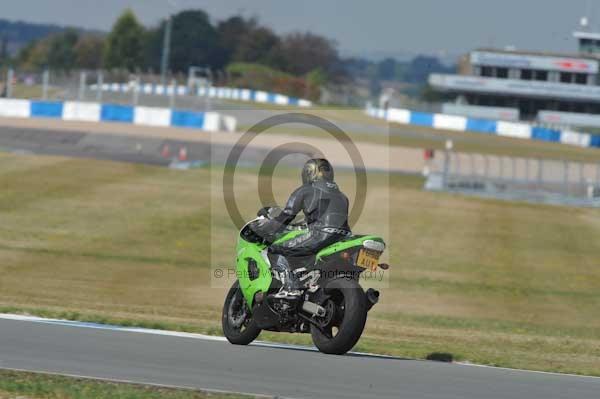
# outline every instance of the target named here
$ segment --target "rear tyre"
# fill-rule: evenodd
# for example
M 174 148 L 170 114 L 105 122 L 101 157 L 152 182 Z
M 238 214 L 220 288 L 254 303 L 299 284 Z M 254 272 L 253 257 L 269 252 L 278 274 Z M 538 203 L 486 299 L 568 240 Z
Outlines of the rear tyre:
M 354 347 L 360 338 L 364 329 L 367 317 L 367 310 L 366 297 L 362 288 L 355 280 L 337 279 L 332 281 L 325 287 L 325 291 L 331 298 L 323 305 L 328 312 L 323 321 L 324 325 L 320 328 L 311 324 L 311 334 L 313 342 L 320 351 L 327 354 L 343 355 Z
M 239 287 L 239 283 L 237 280 L 229 291 L 226 297 L 222 313 L 222 327 L 224 335 L 229 342 L 235 345 L 247 345 L 254 341 L 260 333 L 261 329 L 257 327 L 251 316 L 248 306 Z

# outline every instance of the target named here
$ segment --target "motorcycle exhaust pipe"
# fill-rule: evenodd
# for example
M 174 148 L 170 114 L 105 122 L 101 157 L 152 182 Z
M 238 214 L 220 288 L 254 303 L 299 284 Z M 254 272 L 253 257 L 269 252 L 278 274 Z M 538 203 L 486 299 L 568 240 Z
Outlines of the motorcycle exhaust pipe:
M 380 292 L 371 288 L 369 288 L 366 292 L 365 294 L 367 299 L 367 311 L 370 311 L 373 306 L 379 302 L 380 294 Z
M 317 304 L 311 302 L 305 301 L 302 305 L 302 310 L 314 316 L 324 317 L 326 315 L 326 311 L 324 308 Z

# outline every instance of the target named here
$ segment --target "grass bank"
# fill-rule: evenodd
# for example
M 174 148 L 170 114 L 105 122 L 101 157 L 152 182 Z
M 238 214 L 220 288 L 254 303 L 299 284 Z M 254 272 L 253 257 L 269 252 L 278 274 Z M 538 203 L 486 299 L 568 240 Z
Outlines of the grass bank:
M 141 385 L 108 382 L 102 381 L 26 372 L 6 370 L 0 370 L 0 399 L 112 399 L 116 398 L 127 399 L 236 399 L 250 399 L 252 396 L 233 395 L 147 386 Z
M 389 243 L 389 280 L 382 290 L 382 300 L 371 313 L 365 334 L 356 349 L 417 358 L 434 357 L 441 353 L 458 360 L 517 368 L 600 375 L 600 320 L 597 316 L 600 305 L 600 210 L 593 210 L 495 201 L 422 191 L 419 177 L 369 175 L 366 206 L 354 231 L 384 235 Z M 0 310 L 82 320 L 220 334 L 220 311 L 228 282 L 213 279 L 212 267 L 232 267 L 236 234 L 223 205 L 219 171 L 199 170 L 184 172 L 139 165 L 50 157 L 0 155 Z M 258 207 L 254 170 L 236 174 L 236 192 L 242 214 L 249 218 Z M 297 173 L 284 171 L 275 174 L 276 199 L 281 202 L 297 183 Z M 263 334 L 262 339 L 309 344 L 307 336 Z M 353 198 L 353 177 L 340 172 L 338 182 Z

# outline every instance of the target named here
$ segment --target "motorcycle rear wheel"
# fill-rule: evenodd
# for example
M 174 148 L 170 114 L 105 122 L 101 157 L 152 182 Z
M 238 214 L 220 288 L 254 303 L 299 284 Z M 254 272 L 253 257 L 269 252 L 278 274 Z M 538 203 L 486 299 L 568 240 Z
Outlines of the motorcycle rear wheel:
M 334 315 L 327 315 L 330 319 L 326 326 L 320 328 L 314 325 L 311 326 L 311 334 L 313 342 L 320 351 L 327 354 L 341 355 L 346 353 L 354 347 L 360 338 L 365 327 L 367 316 L 367 306 L 365 293 L 360 285 L 355 280 L 339 279 L 331 281 L 325 288 L 325 292 L 332 297 L 325 305 L 325 309 L 334 309 Z
M 236 281 L 227 294 L 223 308 L 222 315 L 222 327 L 224 335 L 229 342 L 235 345 L 248 345 L 257 338 L 261 331 L 256 325 L 252 318 L 246 302 L 239 286 L 239 282 Z

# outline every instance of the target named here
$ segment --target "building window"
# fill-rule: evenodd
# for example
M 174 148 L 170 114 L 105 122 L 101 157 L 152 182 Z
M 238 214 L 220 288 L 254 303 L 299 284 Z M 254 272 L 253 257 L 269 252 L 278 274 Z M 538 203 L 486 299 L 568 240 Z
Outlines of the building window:
M 481 68 L 481 76 L 488 77 L 492 77 L 493 75 L 493 68 L 491 67 L 485 66 Z
M 570 73 L 565 72 L 561 72 L 560 77 L 560 82 L 563 83 L 572 83 L 572 74 Z
M 496 72 L 496 76 L 499 78 L 506 79 L 508 78 L 509 72 L 508 68 L 497 68 Z
M 540 81 L 548 81 L 548 71 L 538 70 L 536 71 L 535 72 L 535 80 Z
M 600 42 L 599 40 L 595 40 L 583 38 L 584 39 L 580 39 L 579 43 L 580 47 L 580 51 L 581 53 L 585 53 L 594 54 L 599 52 L 600 48 Z
M 576 74 L 575 75 L 575 83 L 583 85 L 587 84 L 587 75 L 583 73 L 578 73 Z
M 532 80 L 533 73 L 532 73 L 533 71 L 528 69 L 524 69 L 522 70 L 521 71 L 521 79 L 524 80 Z
M 583 53 L 593 53 L 594 51 L 594 44 L 592 40 L 583 38 L 584 39 L 580 39 L 580 51 Z
M 483 97 L 482 97 L 480 101 L 480 105 L 487 106 L 493 106 L 491 98 L 485 96 Z

